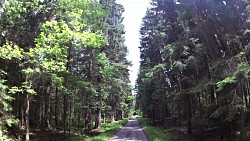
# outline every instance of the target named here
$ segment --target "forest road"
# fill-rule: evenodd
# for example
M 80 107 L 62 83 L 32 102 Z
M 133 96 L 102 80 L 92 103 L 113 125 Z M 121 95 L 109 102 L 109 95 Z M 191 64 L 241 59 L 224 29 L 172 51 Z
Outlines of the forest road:
M 143 131 L 142 132 L 142 128 L 139 125 L 139 124 L 136 118 L 132 118 L 122 129 L 111 138 L 110 137 L 109 141 L 148 141 Z

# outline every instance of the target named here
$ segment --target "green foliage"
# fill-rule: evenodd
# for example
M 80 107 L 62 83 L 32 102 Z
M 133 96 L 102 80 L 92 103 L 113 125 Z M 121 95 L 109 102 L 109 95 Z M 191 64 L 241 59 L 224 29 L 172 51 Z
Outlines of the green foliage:
M 101 129 L 102 131 L 98 136 L 92 137 L 87 138 L 86 141 L 105 141 L 110 138 L 116 133 L 118 132 L 121 127 L 125 125 L 128 121 L 127 117 L 126 119 L 123 119 L 119 121 L 117 121 L 110 123 L 106 123 L 102 124 L 102 129 Z
M 234 74 L 235 78 L 239 81 L 246 79 L 249 80 L 249 77 L 250 67 L 249 63 L 245 62 L 238 64 L 238 66 L 236 72 Z
M 242 79 L 246 78 L 244 79 L 248 79 L 249 75 L 250 69 L 249 63 L 245 62 L 239 64 L 238 65 L 237 69 L 233 75 L 234 76 L 226 77 L 224 80 L 217 82 L 217 87 L 218 87 L 217 91 L 219 91 L 223 90 L 226 85 L 228 84 L 232 84 L 239 83 Z
M 127 68 L 129 64 L 126 58 L 127 53 L 127 49 L 124 43 L 124 27 L 122 23 L 122 13 L 125 9 L 114 1 L 107 1 L 103 2 L 88 0 L 80 0 L 42 1 L 38 0 L 32 1 L 23 1 L 10 0 L 6 1 L 0 1 L 0 61 L 0 84 L 1 90 L 0 101 L 1 118 L 0 129 L 4 123 L 8 125 L 15 123 L 13 114 L 18 118 L 26 120 L 37 125 L 37 123 L 44 123 L 40 126 L 58 128 L 62 122 L 65 130 L 71 130 L 65 125 L 76 125 L 78 121 L 70 119 L 78 119 L 80 123 L 95 122 L 95 112 L 99 105 L 102 112 L 108 114 L 113 112 L 115 108 L 124 113 L 124 117 L 128 116 L 128 111 L 131 105 L 132 95 L 128 77 L 129 73 Z M 34 111 L 40 113 L 42 118 L 38 118 Z M 92 114 L 91 119 L 87 119 L 87 114 Z M 19 121 L 28 128 L 23 120 Z M 72 114 L 76 110 L 79 114 Z M 116 115 L 118 119 L 123 118 Z M 53 115 L 51 118 L 47 115 Z M 19 113 L 20 110 L 25 112 Z M 57 123 L 53 122 L 57 119 Z
M 1 125 L 0 132 L 0 140 L 3 141 L 9 140 L 7 136 L 5 134 L 5 128 L 4 128 L 6 125 L 10 127 L 11 126 L 18 123 L 18 120 L 14 118 L 11 114 L 11 112 L 13 109 L 11 105 L 10 106 L 10 102 L 14 99 L 10 93 L 7 93 L 8 89 L 8 86 L 5 84 L 6 80 L 3 80 L 0 76 L 0 127 Z
M 23 49 L 19 48 L 18 46 L 13 43 L 8 42 L 0 48 L 0 58 L 5 59 L 6 59 L 10 60 L 15 58 L 16 59 L 21 60 L 23 57 Z
M 244 27 L 250 27 L 249 16 L 249 2 L 237 0 L 235 1 L 218 1 L 214 0 L 204 1 L 195 0 L 191 2 L 184 0 L 172 1 L 164 0 L 162 1 L 152 0 L 151 5 L 148 9 L 142 23 L 140 31 L 140 49 L 141 57 L 140 68 L 137 83 L 136 107 L 141 110 L 143 116 L 148 118 L 158 124 L 166 121 L 166 117 L 182 117 L 185 112 L 185 118 L 187 123 L 188 131 L 196 136 L 203 136 L 205 131 L 195 131 L 208 128 L 208 126 L 214 126 L 219 125 L 219 128 L 226 128 L 228 123 L 235 121 L 239 121 L 241 116 L 249 112 L 248 102 L 249 92 L 249 30 Z M 203 120 L 212 122 L 205 125 L 205 123 L 196 127 Z M 236 13 L 244 14 L 246 19 L 239 18 Z M 225 133 L 233 131 L 228 129 Z M 241 121 L 241 127 L 245 121 Z M 237 9 L 232 8 L 237 5 Z M 234 26 L 230 25 L 234 22 Z M 227 136 L 222 132 L 223 136 Z
M 225 119 L 225 121 L 230 122 L 232 122 L 235 118 L 236 120 L 236 116 L 231 114 L 228 114 Z
M 5 126 L 11 126 L 18 123 L 18 120 L 14 118 L 11 113 L 13 109 L 10 103 L 14 100 L 13 96 L 13 92 L 14 93 L 18 92 L 17 87 L 8 88 L 10 87 L 6 84 L 7 80 L 5 80 L 5 79 L 8 74 L 9 73 L 7 73 L 1 69 L 0 70 L 0 140 L 3 141 L 9 140 L 7 136 L 5 134 Z M 22 52 L 23 54 L 23 50 L 21 49 L 16 45 L 12 43 L 7 43 L 1 47 L 0 50 L 0 58 L 4 60 L 10 60 L 14 59 L 21 60 L 23 57 Z
M 11 141 L 11 139 L 10 139 L 4 134 L 2 130 L 0 130 L 0 141 Z
M 143 129 L 143 130 L 147 137 L 149 141 L 168 141 L 172 140 L 172 138 L 170 134 L 168 133 L 169 132 L 160 128 L 154 127 L 148 124 L 146 119 L 139 117 L 138 120 L 139 123 Z
M 177 62 L 174 62 L 174 68 L 173 69 L 178 72 L 182 72 L 185 68 L 186 65 L 179 61 L 175 61 Z
M 218 119 L 220 116 L 221 115 L 217 109 L 216 111 L 211 114 L 210 117 Z
M 223 80 L 216 83 L 217 87 L 218 87 L 217 91 L 219 91 L 223 90 L 226 85 L 229 84 L 235 84 L 237 81 L 235 77 L 228 77 Z
M 105 53 L 100 53 L 99 55 L 98 53 L 97 60 L 97 64 L 98 62 L 101 66 L 101 68 L 100 73 L 101 73 L 106 76 L 109 77 L 113 74 L 115 70 L 114 71 L 114 67 L 111 63 L 111 62 L 107 57 Z

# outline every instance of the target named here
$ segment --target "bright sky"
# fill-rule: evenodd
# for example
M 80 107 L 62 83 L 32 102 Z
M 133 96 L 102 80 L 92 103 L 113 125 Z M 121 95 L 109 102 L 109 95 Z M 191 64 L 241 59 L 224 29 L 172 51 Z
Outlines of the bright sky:
M 149 0 L 117 0 L 117 4 L 118 3 L 122 4 L 125 8 L 125 12 L 123 14 L 124 19 L 125 17 L 123 24 L 124 22 L 126 34 L 125 35 L 126 41 L 125 43 L 129 50 L 128 60 L 131 61 L 132 61 L 133 66 L 130 68 L 130 80 L 133 87 L 137 78 L 137 74 L 139 69 L 140 53 L 139 48 L 138 48 L 140 44 L 139 37 L 139 32 L 142 21 L 142 18 L 145 16 L 147 7 L 149 6 Z

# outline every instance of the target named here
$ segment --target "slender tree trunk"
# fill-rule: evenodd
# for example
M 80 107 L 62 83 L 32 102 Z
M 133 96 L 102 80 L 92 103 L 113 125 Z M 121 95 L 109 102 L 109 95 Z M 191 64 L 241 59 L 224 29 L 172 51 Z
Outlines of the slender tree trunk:
M 85 120 L 85 132 L 89 134 L 91 132 L 92 128 L 92 116 L 91 107 L 89 107 L 87 111 L 87 114 Z
M 64 98 L 62 99 L 64 99 L 64 103 L 63 106 L 64 104 L 63 109 L 63 125 L 64 131 L 64 135 L 66 135 L 67 121 L 67 98 L 66 94 L 64 94 Z
M 154 103 L 153 114 L 153 122 L 155 126 L 156 124 L 156 107 Z
M 27 92 L 25 100 L 25 131 L 26 135 L 25 136 L 25 140 L 28 141 L 30 140 L 29 131 L 30 133 L 29 120 L 29 107 L 30 109 L 29 105 L 30 103 L 29 99 L 29 95 Z
M 71 116 L 72 112 L 71 114 L 72 110 L 72 100 L 70 98 L 69 103 L 69 118 L 68 122 L 69 128 L 69 137 L 71 134 Z
M 51 128 L 49 117 L 50 113 L 50 102 L 51 104 L 50 99 L 50 90 L 51 88 L 49 84 L 48 83 L 47 88 L 45 92 L 46 96 L 45 94 L 45 127 L 47 128 Z
M 243 108 L 240 113 L 240 141 L 246 141 L 246 137 L 245 126 L 245 113 Z M 243 86 L 240 87 L 240 91 L 239 91 L 241 95 L 242 101 L 244 103 L 244 107 L 246 107 L 245 99 L 244 92 L 244 86 L 245 85 L 239 84 Z
M 99 107 L 98 107 L 97 111 L 97 115 L 96 119 L 95 126 L 96 129 L 100 128 L 101 118 L 101 111 Z
M 246 141 L 246 138 L 245 133 L 246 135 L 245 130 L 245 121 L 244 123 L 245 119 L 245 115 L 243 110 L 242 109 L 240 116 L 240 141 Z
M 188 117 L 187 125 L 188 123 L 187 128 L 187 132 L 190 134 L 192 134 L 192 121 L 191 123 L 192 117 L 192 112 L 191 105 L 192 107 L 191 102 L 191 97 L 188 93 L 188 97 L 187 110 L 187 119 Z
M 95 124 L 95 128 L 100 128 L 101 120 L 101 102 L 102 104 L 101 95 L 101 91 L 99 90 L 98 98 L 98 102 L 97 113 Z
M 64 104 L 63 115 L 63 119 L 64 131 L 64 135 L 66 135 L 67 121 L 67 115 L 68 105 L 68 101 L 66 93 L 64 91 L 64 95 L 63 102 L 64 100 L 63 104 L 64 102 L 63 106 Z M 72 48 L 70 45 L 67 52 L 68 52 L 67 58 L 67 62 L 68 61 L 66 65 L 66 69 L 70 72 L 70 66 L 71 52 Z M 64 80 L 64 85 L 67 90 L 68 87 L 68 79 L 66 76 Z
M 107 114 L 103 113 L 103 123 L 106 123 L 106 116 L 105 115 Z
M 123 118 L 123 110 L 121 108 L 120 112 L 119 117 L 120 115 L 120 119 L 118 120 L 122 120 Z
M 81 102 L 81 107 L 80 105 L 79 110 L 78 115 L 79 113 L 78 118 L 78 130 L 80 130 L 81 126 L 80 127 L 81 120 L 81 116 L 84 120 L 85 116 L 85 112 L 83 111 L 85 111 L 84 104 L 85 98 L 83 94 L 81 94 L 81 99 L 79 99 L 83 102 Z M 84 125 L 83 123 L 82 127 Z
M 117 118 L 116 113 L 117 109 L 116 111 L 116 106 L 113 106 L 112 109 L 111 122 L 114 122 L 116 119 Z
M 21 127 L 24 127 L 25 125 L 25 104 L 21 104 L 20 109 L 20 114 L 21 118 L 20 116 L 21 121 L 21 125 L 20 123 Z M 24 103 L 26 102 L 24 98 L 24 101 L 22 100 Z
M 80 111 L 81 107 L 80 109 L 79 107 L 78 112 L 77 124 L 77 128 L 79 132 L 80 130 L 80 123 L 81 113 L 81 109 Z
M 117 120 L 117 107 L 115 105 L 114 110 L 114 120 Z
M 55 112 L 54 110 L 55 114 L 55 125 L 57 128 L 58 124 L 58 111 L 57 113 L 58 109 L 58 89 L 56 86 L 55 99 Z
M 41 97 L 40 101 L 41 99 L 40 106 L 40 111 L 42 111 L 38 114 L 40 114 L 40 126 L 42 127 L 44 124 L 44 96 L 41 96 Z

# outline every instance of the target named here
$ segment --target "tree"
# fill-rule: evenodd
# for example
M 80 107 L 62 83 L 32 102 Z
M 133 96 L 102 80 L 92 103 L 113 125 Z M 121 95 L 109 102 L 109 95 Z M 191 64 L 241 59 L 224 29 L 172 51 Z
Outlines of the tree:
M 162 0 L 158 1 L 152 0 L 150 9 L 148 9 L 141 28 L 141 44 L 140 48 L 142 61 L 141 62 L 139 75 L 137 82 L 138 93 L 137 98 L 137 105 L 148 118 L 163 123 L 169 117 L 187 121 L 187 131 L 191 134 L 197 135 L 201 141 L 207 133 L 205 132 L 208 127 L 218 127 L 221 138 L 227 138 L 233 135 L 238 129 L 236 125 L 237 120 L 241 119 L 241 128 L 242 141 L 245 133 L 244 116 L 245 107 L 244 96 L 247 92 L 247 87 L 242 87 L 239 81 L 235 79 L 234 75 L 238 73 L 237 66 L 241 66 L 241 63 L 249 63 L 246 48 L 249 44 L 247 27 L 249 27 L 246 10 L 248 2 L 239 0 L 237 1 L 202 1 L 196 0 L 190 1 L 182 0 L 176 1 Z M 161 113 L 155 103 L 159 104 L 163 102 L 165 111 Z M 159 65 L 161 70 L 159 75 Z M 244 73 L 245 77 L 249 73 Z M 244 82 L 248 83 L 246 78 Z M 161 97 L 158 99 L 160 93 Z
M 114 1 L 110 1 L 111 5 L 104 5 L 105 2 L 89 1 L 82 1 L 74 0 L 70 2 L 66 0 L 58 1 L 23 1 L 12 0 L 1 2 L 0 13 L 0 32 L 1 60 L 0 70 L 5 73 L 1 76 L 1 83 L 3 94 L 0 101 L 5 108 L 1 109 L 4 113 L 3 118 L 12 113 L 14 118 L 19 120 L 18 128 L 26 128 L 26 140 L 30 140 L 30 129 L 37 128 L 42 128 L 51 129 L 55 128 L 64 130 L 64 134 L 68 133 L 70 135 L 76 125 L 78 130 L 85 129 L 86 133 L 90 133 L 93 128 L 99 128 L 101 124 L 101 117 L 102 113 L 113 113 L 113 109 L 105 108 L 110 105 L 109 98 L 116 94 L 117 103 L 113 105 L 118 107 L 115 112 L 120 113 L 127 112 L 129 107 L 131 92 L 128 77 L 128 63 L 125 57 L 127 49 L 124 45 L 122 18 L 123 7 Z M 118 79 L 122 87 L 113 91 L 110 85 Z M 112 10 L 113 7 L 117 8 L 117 12 Z M 91 124 L 95 121 L 95 127 Z M 13 108 L 13 112 L 8 110 Z M 117 119 L 123 118 L 116 116 Z

